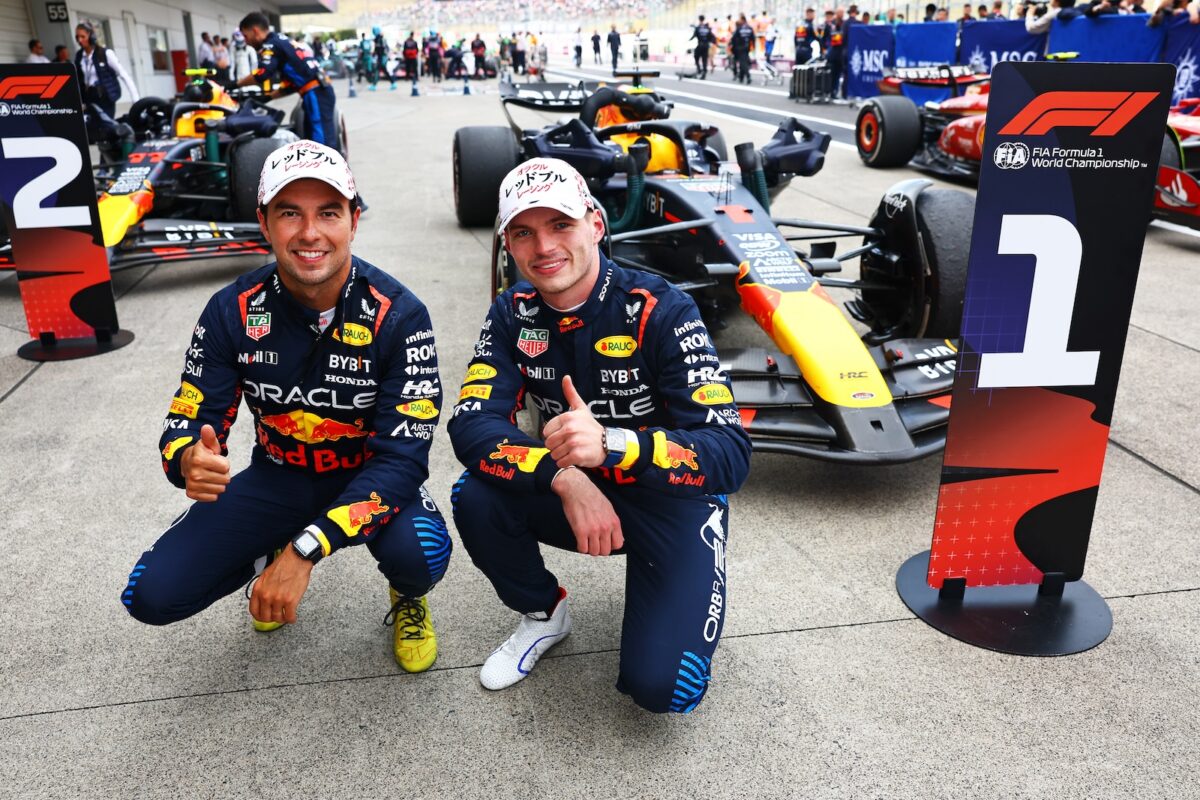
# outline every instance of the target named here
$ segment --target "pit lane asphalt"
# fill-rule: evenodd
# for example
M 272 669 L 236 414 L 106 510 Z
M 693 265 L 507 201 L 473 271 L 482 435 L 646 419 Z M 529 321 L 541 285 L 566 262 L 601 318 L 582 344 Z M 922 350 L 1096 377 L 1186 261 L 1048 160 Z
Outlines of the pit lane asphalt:
M 1200 433 L 1193 398 L 1200 396 L 1200 320 L 1196 316 L 1198 240 L 1165 229 L 1149 230 L 1085 578 L 1113 608 L 1114 634 L 1091 652 L 1061 659 L 1026 659 L 986 652 L 949 639 L 914 619 L 894 593 L 894 571 L 930 541 L 940 459 L 885 469 L 832 465 L 756 454 L 747 486 L 731 500 L 728 618 L 706 701 L 688 717 L 649 717 L 614 691 L 624 570 L 620 561 L 549 552 L 548 561 L 571 591 L 576 631 L 521 684 L 497 694 L 480 689 L 477 667 L 514 624 L 459 544 L 445 580 L 430 598 L 442 651 L 431 672 L 403 675 L 390 656 L 384 584 L 366 551 L 350 550 L 319 566 L 297 624 L 265 637 L 251 631 L 241 596 L 226 598 L 193 619 L 165 628 L 142 627 L 128 618 L 117 599 L 136 557 L 189 503 L 162 478 L 155 446 L 192 327 L 207 297 L 256 261 L 176 263 L 130 270 L 114 277 L 121 323 L 138 336 L 130 347 L 101 357 L 36 367 L 14 355 L 27 338 L 15 279 L 0 278 L 0 430 L 4 431 L 0 641 L 0 784 L 6 797 L 373 797 L 401 793 L 432 797 L 1034 797 L 1186 797 L 1196 787 L 1200 595 L 1195 532 L 1200 513 Z M 362 221 L 354 251 L 396 275 L 429 304 L 449 397 L 460 379 L 486 307 L 489 233 L 456 227 L 451 192 L 450 140 L 457 126 L 503 123 L 495 95 L 409 97 L 406 90 L 346 97 L 337 86 L 351 132 L 351 161 L 371 209 Z M 888 185 L 915 173 L 866 170 L 852 152 L 833 147 L 822 174 L 790 185 L 774 206 L 776 213 L 850 223 L 863 222 Z M 443 509 L 459 471 L 443 428 L 436 433 L 428 485 Z M 717 336 L 718 346 L 764 342 L 750 321 L 739 318 Z M 729 143 L 768 138 L 764 125 L 721 119 Z M 252 436 L 244 418 L 230 439 L 235 470 L 246 463 Z M 680 104 L 675 117 L 706 113 Z

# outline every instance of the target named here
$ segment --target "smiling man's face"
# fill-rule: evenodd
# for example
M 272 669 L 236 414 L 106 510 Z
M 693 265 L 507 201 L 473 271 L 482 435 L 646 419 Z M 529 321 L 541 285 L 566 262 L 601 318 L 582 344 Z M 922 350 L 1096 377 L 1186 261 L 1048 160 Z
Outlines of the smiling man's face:
M 284 286 L 301 302 L 319 312 L 333 307 L 349 272 L 351 260 L 350 246 L 356 232 L 360 209 L 350 210 L 350 202 L 338 190 L 321 180 L 305 178 L 288 183 L 270 202 L 265 214 L 260 210 L 259 219 L 262 232 L 273 249 Z
M 561 309 L 573 308 L 586 300 L 599 274 L 599 258 L 597 246 L 604 233 L 603 221 L 598 213 L 589 210 L 581 219 L 575 219 L 555 208 L 532 208 L 518 214 L 505 229 L 506 245 L 524 276 L 552 306 Z

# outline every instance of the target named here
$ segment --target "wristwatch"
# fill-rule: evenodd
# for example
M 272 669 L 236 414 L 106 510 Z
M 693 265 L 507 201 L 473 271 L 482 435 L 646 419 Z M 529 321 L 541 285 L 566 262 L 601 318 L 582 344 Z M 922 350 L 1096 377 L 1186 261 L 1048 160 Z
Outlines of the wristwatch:
M 606 456 L 602 466 L 607 467 L 613 467 L 620 463 L 625 457 L 627 449 L 626 433 L 624 429 L 609 427 L 604 428 L 603 446 Z
M 291 545 L 294 551 L 301 557 L 315 564 L 324 556 L 323 546 L 313 530 L 312 525 L 293 538 Z

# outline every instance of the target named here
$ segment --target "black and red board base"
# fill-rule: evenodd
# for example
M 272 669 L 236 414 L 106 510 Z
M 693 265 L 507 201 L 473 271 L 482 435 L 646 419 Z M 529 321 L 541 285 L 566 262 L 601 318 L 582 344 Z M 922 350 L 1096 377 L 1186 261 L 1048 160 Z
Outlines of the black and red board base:
M 1064 582 L 1060 573 L 1047 573 L 1041 585 L 992 586 L 965 588 L 962 579 L 947 581 L 939 592 L 928 585 L 929 550 L 909 558 L 898 571 L 896 581 L 898 594 L 911 611 L 932 627 L 963 642 L 994 651 L 1027 656 L 1061 656 L 1083 652 L 1097 646 L 1107 638 L 1113 626 L 1112 614 L 1105 600 L 1083 580 Z
M 51 333 L 43 333 L 38 340 L 31 341 L 19 347 L 17 352 L 20 357 L 33 361 L 44 362 L 63 361 L 93 356 L 119 349 L 134 341 L 134 335 L 131 331 L 120 329 L 114 332 L 97 330 L 95 337 L 82 337 L 58 339 Z

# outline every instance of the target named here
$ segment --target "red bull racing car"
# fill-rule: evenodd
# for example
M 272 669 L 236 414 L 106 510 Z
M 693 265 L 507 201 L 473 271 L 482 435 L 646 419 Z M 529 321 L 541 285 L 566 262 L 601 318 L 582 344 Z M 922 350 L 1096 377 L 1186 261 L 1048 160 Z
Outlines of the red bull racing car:
M 856 146 L 862 161 L 872 167 L 910 166 L 946 178 L 975 183 L 978 179 L 990 85 L 988 76 L 975 74 L 969 66 L 899 69 L 879 83 L 882 94 L 863 103 L 856 120 Z M 1200 230 L 1200 99 L 1187 99 L 1171 109 L 1161 152 L 1153 214 L 1156 218 Z M 951 90 L 949 99 L 920 106 L 900 93 L 904 85 Z
M 147 96 L 134 103 L 128 114 L 115 121 L 94 105 L 84 109 L 90 139 L 97 144 L 101 162 L 95 166 L 100 223 L 112 271 L 154 262 L 271 253 L 259 230 L 256 214 L 258 178 L 268 153 L 298 138 L 284 123 L 284 111 L 263 105 L 259 89 L 228 90 L 210 79 L 214 70 L 187 70 L 191 79 L 180 97 L 171 101 Z M 12 263 L 9 236 L 0 223 L 0 268 Z M 291 125 L 300 123 L 293 112 Z
M 499 183 L 509 170 L 530 157 L 558 157 L 579 169 L 606 213 L 609 233 L 603 246 L 618 264 L 663 276 L 693 296 L 712 331 L 739 305 L 770 339 L 763 347 L 719 347 L 721 370 L 729 374 L 745 427 L 758 450 L 807 456 L 825 460 L 877 464 L 907 462 L 943 448 L 964 292 L 974 199 L 964 192 L 930 189 L 930 180 L 906 180 L 890 188 L 865 226 L 845 225 L 771 216 L 770 202 L 794 177 L 814 175 L 822 168 L 830 137 L 787 117 L 763 148 L 741 143 L 731 164 L 721 132 L 707 122 L 670 119 L 671 106 L 640 81 L 657 73 L 632 73 L 631 84 L 617 87 L 586 83 L 504 87 L 501 99 L 511 126 L 461 128 L 453 144 L 455 204 L 463 226 L 495 226 Z M 568 120 L 540 128 L 520 128 L 510 110 L 522 107 L 574 113 Z M 515 268 L 495 235 L 491 288 L 498 293 L 517 280 Z M 859 260 L 859 279 L 836 278 L 844 263 Z M 828 290 L 852 291 L 853 297 L 839 308 Z M 864 324 L 861 334 L 850 320 Z

